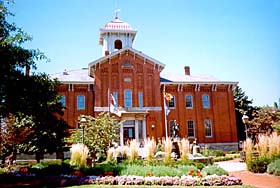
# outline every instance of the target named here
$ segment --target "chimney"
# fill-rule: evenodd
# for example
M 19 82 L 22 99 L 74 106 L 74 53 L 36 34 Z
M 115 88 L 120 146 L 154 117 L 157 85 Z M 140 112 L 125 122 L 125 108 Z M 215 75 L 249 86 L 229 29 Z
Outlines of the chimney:
M 184 67 L 185 71 L 185 75 L 190 75 L 190 66 L 186 66 Z
M 105 56 L 109 55 L 109 51 L 105 51 Z

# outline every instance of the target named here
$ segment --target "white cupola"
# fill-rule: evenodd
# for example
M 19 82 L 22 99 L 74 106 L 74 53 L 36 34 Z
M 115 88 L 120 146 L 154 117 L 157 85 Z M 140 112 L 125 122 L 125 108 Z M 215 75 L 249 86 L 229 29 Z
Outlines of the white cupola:
M 105 56 L 110 54 L 115 51 L 119 50 L 125 47 L 132 47 L 132 44 L 136 35 L 137 31 L 131 27 L 127 22 L 121 21 L 118 17 L 118 11 L 116 11 L 116 14 L 115 19 L 107 23 L 104 27 L 100 29 L 99 36 L 99 44 L 103 46 L 102 50 L 102 54 Z

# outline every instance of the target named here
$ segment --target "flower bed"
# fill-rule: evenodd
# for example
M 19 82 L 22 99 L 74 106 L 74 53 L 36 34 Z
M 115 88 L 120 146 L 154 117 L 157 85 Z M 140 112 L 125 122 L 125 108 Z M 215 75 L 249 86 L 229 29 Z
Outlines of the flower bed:
M 103 185 L 158 185 L 165 186 L 169 185 L 184 186 L 211 186 L 216 185 L 220 186 L 222 185 L 226 186 L 233 185 L 242 185 L 242 182 L 240 178 L 238 178 L 231 176 L 224 176 L 226 175 L 221 176 L 213 175 L 207 176 L 203 178 L 195 177 L 188 175 L 189 176 L 175 177 L 157 177 L 151 176 L 153 177 L 133 176 L 109 176 L 99 177 L 95 179 L 94 184 Z

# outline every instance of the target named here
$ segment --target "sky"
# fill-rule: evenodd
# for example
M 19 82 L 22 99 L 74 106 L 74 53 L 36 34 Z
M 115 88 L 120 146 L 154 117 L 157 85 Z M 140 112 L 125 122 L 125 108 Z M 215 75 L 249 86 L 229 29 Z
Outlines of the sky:
M 253 105 L 260 106 L 271 105 L 280 98 L 280 0 L 274 0 L 144 0 L 138 1 L 118 0 L 14 0 L 13 4 L 8 5 L 9 10 L 16 16 L 9 18 L 33 37 L 32 41 L 25 44 L 26 48 L 39 49 L 52 61 L 47 63 L 39 61 L 37 71 L 50 74 L 61 72 L 66 69 L 73 70 L 85 67 L 91 62 L 102 56 L 102 47 L 98 44 L 99 38 L 99 29 L 114 18 L 116 9 L 120 9 L 119 18 L 129 24 L 138 31 L 132 47 L 142 52 L 166 65 L 164 71 L 173 73 L 184 74 L 184 66 L 191 66 L 191 74 L 200 75 L 212 75 L 223 81 L 236 81 L 248 97 L 253 100 Z

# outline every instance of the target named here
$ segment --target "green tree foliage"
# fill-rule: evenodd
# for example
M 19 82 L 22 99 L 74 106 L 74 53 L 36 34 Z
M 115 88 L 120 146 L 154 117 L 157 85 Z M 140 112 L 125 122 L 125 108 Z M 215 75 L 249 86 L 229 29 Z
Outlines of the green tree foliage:
M 5 4 L 0 0 L 0 55 L 1 59 L 0 68 L 0 122 L 3 126 L 5 121 L 8 121 L 8 115 L 13 114 L 17 119 L 20 122 L 22 118 L 31 117 L 34 124 L 27 139 L 23 142 L 17 144 L 18 148 L 22 151 L 30 153 L 36 153 L 37 157 L 46 152 L 52 153 L 61 150 L 64 144 L 64 138 L 67 134 L 66 131 L 67 125 L 61 118 L 63 108 L 59 100 L 60 98 L 55 88 L 58 83 L 59 82 L 51 80 L 46 74 L 29 74 L 30 67 L 36 69 L 36 62 L 42 60 L 47 60 L 46 56 L 38 50 L 26 49 L 21 46 L 32 38 L 22 30 L 18 28 L 13 24 L 8 23 L 7 17 L 12 15 L 4 5 Z M 0 137 L 4 137 L 1 133 Z M 36 160 L 39 161 L 39 156 Z
M 98 161 L 105 160 L 106 158 L 106 153 L 110 147 L 110 146 L 114 141 L 118 141 L 119 137 L 118 131 L 119 125 L 119 123 L 113 118 L 108 118 L 108 114 L 103 112 L 104 113 L 101 113 L 95 118 L 91 116 L 81 116 L 78 118 L 84 117 L 86 118 L 86 122 L 82 123 L 80 123 L 81 128 L 83 127 L 84 129 L 84 143 L 89 149 L 89 154 L 94 160 L 97 159 Z M 71 135 L 68 141 L 74 143 L 82 143 L 82 129 L 81 129 L 76 129 L 71 132 Z
M 245 113 L 249 118 L 250 119 L 252 119 L 252 115 L 253 113 L 257 108 L 252 106 L 252 98 L 250 101 L 248 97 L 245 93 L 239 86 L 237 86 L 234 91 L 234 97 L 235 107 L 236 119 L 238 135 L 238 139 L 241 140 L 245 140 L 245 126 L 243 122 L 242 121 L 242 117 Z

